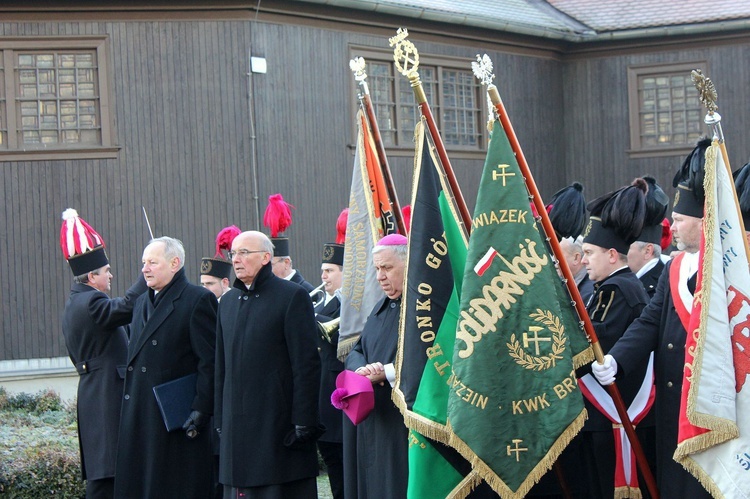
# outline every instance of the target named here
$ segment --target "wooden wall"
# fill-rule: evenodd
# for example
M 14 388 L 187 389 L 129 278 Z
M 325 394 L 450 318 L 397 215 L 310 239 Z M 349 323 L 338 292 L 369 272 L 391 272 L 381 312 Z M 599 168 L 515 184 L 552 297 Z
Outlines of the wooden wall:
M 565 160 L 567 181 L 580 180 L 586 187 L 587 200 L 622 186 L 638 176 L 651 175 L 671 197 L 674 191 L 672 181 L 686 154 L 658 157 L 634 158 L 629 154 L 630 142 L 627 71 L 629 66 L 686 63 L 706 60 L 708 67 L 698 68 L 711 78 L 717 88 L 719 111 L 731 164 L 735 170 L 750 160 L 750 136 L 746 133 L 750 126 L 750 113 L 747 104 L 750 100 L 750 36 L 731 42 L 712 45 L 704 41 L 679 44 L 657 44 L 649 48 L 640 48 L 634 52 L 576 57 L 566 61 L 563 74 L 565 117 Z M 703 124 L 704 135 L 711 136 L 711 130 Z
M 197 283 L 200 257 L 213 255 L 215 234 L 230 223 L 244 229 L 261 229 L 256 211 L 262 216 L 269 195 L 279 192 L 296 208 L 289 234 L 296 266 L 311 283 L 318 283 L 321 245 L 334 239 L 336 218 L 348 201 L 355 137 L 356 90 L 348 64 L 354 46 L 388 49 L 388 38 L 405 19 L 394 19 L 392 28 L 352 26 L 336 21 L 320 23 L 261 13 L 256 22 L 251 11 L 219 20 L 211 16 L 98 13 L 99 19 L 57 18 L 0 22 L 0 36 L 106 35 L 115 143 L 121 147 L 117 159 L 19 162 L 0 162 L 0 187 L 5 196 L 0 218 L 0 360 L 66 356 L 59 323 L 72 278 L 58 245 L 62 210 L 72 206 L 105 238 L 114 274 L 113 295 L 121 294 L 139 273 L 141 253 L 149 238 L 141 210 L 145 206 L 156 234 L 175 236 L 186 244 L 188 277 Z M 632 56 L 563 58 L 556 50 L 507 46 L 501 33 L 495 38 L 453 39 L 449 33 L 415 29 L 411 38 L 423 54 L 466 58 L 468 68 L 477 53 L 488 53 L 495 64 L 496 82 L 543 197 L 575 180 L 583 180 L 589 197 L 620 185 L 639 171 L 672 172 L 673 160 L 628 160 L 626 65 L 636 62 L 680 60 L 693 54 L 659 53 Z M 715 81 L 736 81 L 736 88 L 725 95 L 727 112 L 747 101 L 747 74 L 748 47 L 719 47 L 700 56 L 725 61 L 727 65 L 711 64 Z M 474 204 L 484 157 L 463 154 L 451 160 L 470 211 Z M 413 162 L 410 156 L 389 157 L 401 203 L 409 203 Z M 740 118 L 726 112 L 729 140 L 750 148 L 733 130 L 747 129 L 748 111 Z M 268 73 L 249 75 L 249 55 L 266 57 Z M 257 155 L 257 191 L 253 171 L 253 154 Z M 254 141 L 251 115 L 255 120 Z

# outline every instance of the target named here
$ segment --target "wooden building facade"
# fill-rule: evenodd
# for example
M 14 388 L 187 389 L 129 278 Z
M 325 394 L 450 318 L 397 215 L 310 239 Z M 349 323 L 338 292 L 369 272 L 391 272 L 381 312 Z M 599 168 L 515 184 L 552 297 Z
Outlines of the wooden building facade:
M 348 62 L 360 54 L 383 71 L 369 74 L 391 89 L 377 98 L 397 115 L 411 112 L 403 99 L 406 78 L 388 71 L 392 55 L 388 40 L 401 25 L 408 28 L 426 67 L 434 68 L 435 103 L 446 128 L 456 128 L 450 113 L 468 116 L 474 128 L 448 146 L 448 153 L 470 210 L 473 206 L 486 150 L 486 99 L 480 87 L 462 80 L 477 54 L 487 53 L 494 62 L 497 84 L 543 197 L 577 179 L 585 185 L 587 200 L 649 172 L 671 191 L 671 179 L 695 134 L 707 130 L 699 124 L 681 146 L 650 149 L 648 128 L 633 142 L 633 98 L 639 79 L 650 70 L 702 67 L 717 85 L 729 151 L 735 167 L 741 166 L 750 152 L 750 138 L 744 132 L 750 124 L 750 33 L 742 30 L 697 35 L 586 42 L 541 37 L 303 2 L 265 0 L 259 3 L 228 0 L 218 3 L 185 0 L 180 6 L 164 2 L 5 2 L 0 11 L 0 183 L 4 197 L 0 217 L 0 361 L 66 356 L 60 321 L 72 276 L 59 248 L 62 210 L 73 207 L 104 237 L 115 277 L 112 294 L 120 295 L 139 274 L 142 250 L 150 238 L 142 212 L 145 207 L 155 234 L 177 237 L 186 244 L 188 278 L 197 283 L 200 257 L 213 256 L 215 235 L 225 225 L 264 230 L 261 222 L 269 194 L 280 193 L 295 207 L 290 235 L 293 261 L 309 282 L 318 283 L 321 244 L 334 240 L 336 219 L 349 200 L 358 93 Z M 410 203 L 413 145 L 407 128 L 380 123 L 389 135 L 388 158 L 402 205 Z M 471 102 L 453 103 L 457 87 L 472 94 Z M 250 57 L 265 59 L 266 72 L 252 72 Z M 72 87 L 76 96 L 65 100 Z

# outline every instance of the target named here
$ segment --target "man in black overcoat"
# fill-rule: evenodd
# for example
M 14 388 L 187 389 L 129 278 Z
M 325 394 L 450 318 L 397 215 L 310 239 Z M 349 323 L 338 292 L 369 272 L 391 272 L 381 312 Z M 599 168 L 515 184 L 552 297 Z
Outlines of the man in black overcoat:
M 144 251 L 142 272 L 150 291 L 138 297 L 133 316 L 122 405 L 115 484 L 115 497 L 124 499 L 205 498 L 210 496 L 212 484 L 212 455 L 208 421 L 213 411 L 215 336 L 217 300 L 213 293 L 188 281 L 183 268 L 185 253 L 181 241 L 168 237 L 160 237 L 151 241 Z M 189 415 L 182 428 L 168 433 L 152 388 L 158 385 L 193 374 L 197 377 Z
M 648 302 L 648 297 L 641 283 L 628 266 L 627 251 L 642 231 L 645 217 L 647 182 L 638 178 L 633 184 L 603 196 L 589 203 L 590 222 L 583 241 L 583 262 L 594 285 L 594 293 L 587 306 L 587 311 L 602 349 L 606 353 L 622 335 L 627 328 L 639 315 Z M 638 483 L 634 469 L 628 477 L 626 470 L 632 458 L 630 452 L 617 452 L 624 443 L 616 440 L 623 437 L 619 429 L 621 422 L 610 396 L 590 374 L 590 367 L 585 366 L 577 370 L 588 417 L 579 436 L 583 475 L 588 497 L 631 497 L 646 489 L 643 482 Z M 631 418 L 638 422 L 636 433 L 651 464 L 654 460 L 654 429 L 653 416 L 648 419 L 651 408 L 653 385 L 653 373 L 646 358 L 633 368 L 632 376 L 617 384 Z M 616 474 L 623 479 L 616 480 Z
M 321 268 L 321 278 L 324 284 L 323 292 L 325 296 L 315 307 L 316 319 L 321 326 L 330 328 L 330 332 L 319 330 L 317 337 L 318 352 L 321 360 L 321 374 L 319 394 L 319 406 L 321 422 L 327 429 L 318 441 L 318 448 L 327 468 L 329 482 L 334 499 L 343 499 L 344 493 L 342 430 L 342 412 L 331 405 L 331 395 L 336 388 L 336 377 L 344 370 L 344 364 L 337 358 L 338 332 L 338 325 L 332 326 L 332 321 L 339 318 L 341 305 L 339 290 L 342 284 L 344 251 L 344 244 L 326 243 L 323 248 Z
M 711 144 L 709 139 L 700 142 L 686 158 L 674 181 L 676 193 L 672 211 L 673 223 L 671 227 L 674 242 L 682 253 L 667 263 L 658 283 L 653 297 L 638 319 L 634 321 L 605 357 L 604 364 L 592 363 L 592 372 L 602 384 L 612 383 L 617 375 L 618 381 L 630 377 L 634 368 L 654 350 L 656 397 L 655 401 L 657 469 L 657 483 L 661 497 L 698 499 L 712 497 L 695 477 L 673 459 L 677 444 L 681 393 L 685 360 L 686 326 L 689 322 L 697 271 L 705 196 L 703 190 L 703 172 L 706 148 Z
M 66 210 L 64 217 L 62 245 L 65 256 L 71 248 L 74 253 L 67 258 L 75 279 L 63 314 L 62 329 L 69 356 L 79 375 L 77 394 L 77 421 L 82 473 L 86 484 L 87 499 L 112 498 L 114 494 L 114 481 L 121 398 L 127 352 L 128 337 L 124 326 L 130 323 L 135 299 L 147 289 L 142 277 L 120 298 L 109 298 L 112 275 L 103 243 L 92 248 L 76 237 L 90 231 L 74 210 Z
M 631 245 L 628 254 L 628 262 L 629 266 L 639 279 L 651 299 L 655 293 L 657 283 L 665 267 L 661 257 L 661 247 L 653 242 L 637 241 Z
M 223 296 L 218 316 L 216 355 L 216 403 L 215 418 L 220 436 L 220 481 L 224 486 L 225 498 L 310 498 L 317 497 L 316 477 L 318 473 L 316 442 L 322 430 L 319 424 L 318 395 L 320 364 L 315 341 L 317 330 L 310 294 L 301 287 L 274 275 L 270 264 L 274 254 L 270 239 L 261 232 L 250 231 L 239 234 L 233 241 L 231 255 L 236 277 L 232 289 Z
M 375 396 L 375 406 L 369 416 L 356 427 L 356 462 L 357 498 L 362 499 L 385 497 L 396 499 L 406 497 L 408 477 L 408 432 L 401 414 L 391 399 L 392 385 L 395 381 L 395 361 L 398 339 L 398 328 L 407 249 L 407 238 L 398 234 L 392 234 L 381 239 L 373 249 L 373 264 L 376 270 L 378 282 L 386 295 L 375 306 L 367 320 L 359 339 L 346 359 L 346 368 L 369 378 L 373 385 Z M 347 472 L 346 481 L 351 480 Z

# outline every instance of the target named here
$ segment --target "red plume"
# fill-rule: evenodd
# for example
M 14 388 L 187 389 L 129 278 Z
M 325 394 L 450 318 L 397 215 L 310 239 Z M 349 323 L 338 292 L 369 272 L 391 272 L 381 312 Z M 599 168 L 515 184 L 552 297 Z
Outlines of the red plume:
M 283 232 L 292 224 L 291 210 L 295 207 L 284 201 L 281 194 L 274 194 L 269 197 L 269 203 L 264 214 L 263 224 L 271 230 L 271 237 L 277 237 L 279 233 Z
M 61 229 L 61 234 L 60 241 L 63 254 L 66 259 L 82 254 L 91 250 L 98 246 L 105 246 L 103 239 L 87 222 L 80 218 L 76 210 L 72 209 L 67 209 L 62 213 L 63 223 Z
M 660 244 L 662 251 L 665 251 L 670 245 L 672 241 L 671 227 L 668 219 L 664 218 L 662 221 L 662 235 L 661 239 Z
M 216 238 L 216 258 L 225 258 L 221 250 L 230 251 L 233 240 L 242 232 L 237 226 L 231 225 L 233 226 L 226 227 L 219 232 Z
M 401 210 L 405 229 L 408 236 L 409 230 L 410 232 L 411 214 L 411 206 L 409 205 L 404 205 Z
M 336 244 L 345 244 L 346 235 L 346 231 L 348 220 L 349 208 L 345 208 L 340 214 L 337 220 L 336 229 L 337 227 L 337 231 Z

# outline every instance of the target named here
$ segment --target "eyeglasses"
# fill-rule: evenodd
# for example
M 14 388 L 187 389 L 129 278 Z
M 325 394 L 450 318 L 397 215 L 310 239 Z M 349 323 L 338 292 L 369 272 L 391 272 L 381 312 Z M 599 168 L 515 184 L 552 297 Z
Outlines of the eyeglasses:
M 241 250 L 234 251 L 230 251 L 228 252 L 228 256 L 232 259 L 236 256 L 243 258 L 250 254 L 257 253 L 266 253 L 266 251 L 264 250 L 255 250 L 239 249 Z

